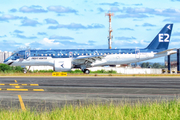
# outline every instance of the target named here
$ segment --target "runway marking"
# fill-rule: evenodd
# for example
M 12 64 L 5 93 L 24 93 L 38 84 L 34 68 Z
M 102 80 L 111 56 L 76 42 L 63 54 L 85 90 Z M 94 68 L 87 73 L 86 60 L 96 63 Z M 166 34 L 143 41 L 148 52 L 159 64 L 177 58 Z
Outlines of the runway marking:
M 28 89 L 8 89 L 7 87 L 7 91 L 28 91 Z
M 18 95 L 19 100 L 20 102 L 21 108 L 24 112 L 26 109 L 23 102 L 21 95 Z
M 0 91 L 44 91 L 44 89 L 33 89 L 31 88 L 27 89 L 29 88 L 23 89 L 23 86 L 39 86 L 39 84 L 18 84 L 10 83 L 11 84 L 4 83 L 0 83 L 0 87 L 1 85 L 6 86 L 11 86 L 15 88 L 0 88 Z M 16 82 L 17 83 L 17 80 L 13 80 Z
M 33 91 L 44 91 L 44 89 L 33 89 Z
M 39 86 L 39 84 L 30 84 L 30 86 Z
M 20 86 L 15 86 L 15 88 L 20 88 Z
M 0 88 L 0 91 L 44 91 L 44 89 L 25 89 L 11 88 Z
M 39 86 L 39 84 L 8 84 L 0 83 L 0 85 L 4 85 L 17 86 Z
M 17 80 L 14 81 L 17 83 Z

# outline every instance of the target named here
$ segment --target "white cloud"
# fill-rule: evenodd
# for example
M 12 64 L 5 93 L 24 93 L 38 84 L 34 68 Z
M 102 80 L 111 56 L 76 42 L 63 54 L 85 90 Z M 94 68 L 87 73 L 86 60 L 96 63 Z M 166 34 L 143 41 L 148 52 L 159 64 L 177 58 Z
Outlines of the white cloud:
M 53 42 L 56 40 L 52 40 L 51 38 L 51 40 L 47 38 L 44 38 L 41 43 L 45 45 L 46 46 L 59 45 L 61 43 L 57 42 Z

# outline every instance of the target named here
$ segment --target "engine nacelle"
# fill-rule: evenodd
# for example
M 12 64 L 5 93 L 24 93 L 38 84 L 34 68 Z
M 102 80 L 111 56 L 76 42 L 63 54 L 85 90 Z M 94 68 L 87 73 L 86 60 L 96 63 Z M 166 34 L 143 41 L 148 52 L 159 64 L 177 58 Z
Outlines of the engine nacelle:
M 54 71 L 71 71 L 72 66 L 72 62 L 69 60 L 64 61 L 56 60 L 54 62 Z

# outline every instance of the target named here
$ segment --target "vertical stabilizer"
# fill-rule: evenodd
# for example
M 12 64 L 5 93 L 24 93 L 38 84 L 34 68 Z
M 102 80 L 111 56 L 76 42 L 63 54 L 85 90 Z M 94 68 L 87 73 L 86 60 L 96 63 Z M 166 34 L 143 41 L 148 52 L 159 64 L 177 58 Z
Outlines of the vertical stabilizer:
M 172 30 L 173 26 L 173 24 L 166 24 L 163 28 L 157 35 L 153 40 L 146 48 L 147 49 L 164 49 L 164 50 L 168 49 L 169 44 Z

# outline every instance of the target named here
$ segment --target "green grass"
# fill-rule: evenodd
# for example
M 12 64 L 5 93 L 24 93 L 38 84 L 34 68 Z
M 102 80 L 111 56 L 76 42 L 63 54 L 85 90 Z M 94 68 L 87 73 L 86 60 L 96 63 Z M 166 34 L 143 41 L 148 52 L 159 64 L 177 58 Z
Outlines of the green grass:
M 24 111 L 20 110 L 1 110 L 0 113 L 0 119 L 5 120 L 179 120 L 180 118 L 180 100 L 173 100 L 175 101 L 165 102 L 150 102 L 142 104 L 143 103 L 128 104 L 128 103 L 116 105 L 112 103 L 110 104 L 99 104 L 81 105 L 75 106 L 71 105 L 65 106 L 62 108 L 57 108 L 51 111 L 45 110 L 46 111 L 41 111 L 39 112 L 35 110 L 34 111 L 28 110 Z
M 108 70 L 108 71 L 101 69 L 103 70 L 91 71 L 89 72 L 92 73 L 106 73 L 104 74 L 113 73 L 117 73 L 117 72 L 113 70 Z M 84 73 L 79 69 L 75 69 L 77 70 L 73 70 L 66 72 L 69 73 Z

